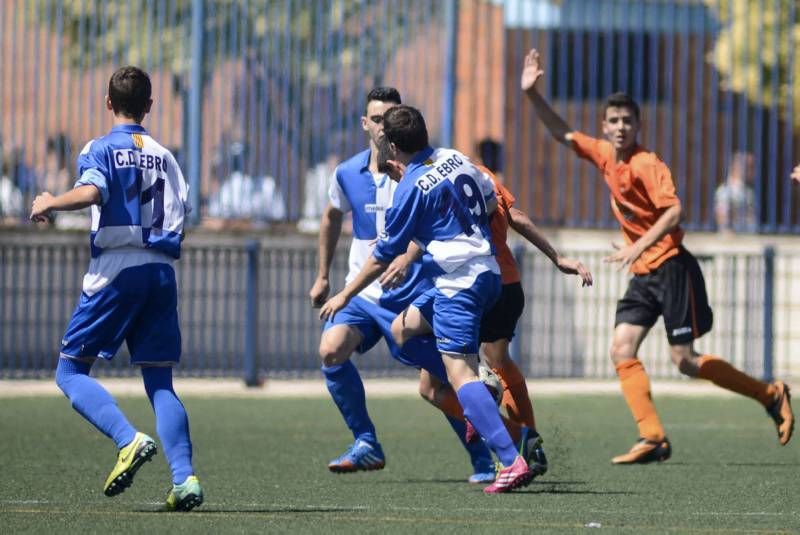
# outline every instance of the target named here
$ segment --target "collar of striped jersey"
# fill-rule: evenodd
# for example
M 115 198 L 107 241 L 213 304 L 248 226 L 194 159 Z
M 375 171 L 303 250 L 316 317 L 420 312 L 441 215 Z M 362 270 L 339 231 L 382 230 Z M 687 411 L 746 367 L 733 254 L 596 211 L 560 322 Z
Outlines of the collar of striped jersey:
M 146 134 L 146 130 L 143 126 L 136 124 L 124 124 L 122 125 L 116 125 L 112 128 L 112 132 L 140 133 Z
M 369 166 L 371 153 L 371 149 L 368 149 L 362 153 L 362 159 L 360 167 L 360 173 L 369 172 Z
M 430 158 L 434 151 L 432 147 L 428 146 L 420 151 L 412 158 L 407 167 L 405 175 L 409 174 L 417 168 L 424 165 L 426 161 Z

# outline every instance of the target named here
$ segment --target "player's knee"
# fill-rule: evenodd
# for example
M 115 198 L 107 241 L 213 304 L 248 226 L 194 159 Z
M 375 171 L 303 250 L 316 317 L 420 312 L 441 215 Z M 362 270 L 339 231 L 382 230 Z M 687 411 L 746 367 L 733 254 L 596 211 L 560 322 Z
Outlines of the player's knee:
M 409 337 L 409 330 L 404 326 L 400 316 L 399 316 L 391 323 L 391 332 L 396 344 L 401 348 L 405 343 Z
M 625 341 L 618 341 L 613 341 L 609 351 L 609 355 L 612 361 L 616 364 L 636 357 L 635 356 L 633 345 Z
M 430 403 L 434 403 L 436 394 L 436 390 L 434 386 L 429 382 L 421 381 L 419 385 L 419 393 L 422 398 L 426 401 Z
M 320 344 L 319 349 L 319 354 L 322 364 L 327 367 L 335 366 L 344 363 L 350 355 L 342 347 L 330 343 L 323 340 Z

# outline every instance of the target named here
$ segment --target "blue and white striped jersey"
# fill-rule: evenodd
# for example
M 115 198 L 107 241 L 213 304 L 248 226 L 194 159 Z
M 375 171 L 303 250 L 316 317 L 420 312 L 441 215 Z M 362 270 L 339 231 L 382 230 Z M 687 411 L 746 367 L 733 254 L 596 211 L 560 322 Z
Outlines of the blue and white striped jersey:
M 330 184 L 329 195 L 331 206 L 343 212 L 352 212 L 353 236 L 349 254 L 349 270 L 345 283 L 351 282 L 361 270 L 371 254 L 377 239 L 384 230 L 386 211 L 392 204 L 394 194 L 397 184 L 385 175 L 373 175 L 369 169 L 370 149 L 359 153 L 337 166 Z M 358 295 L 371 302 L 398 312 L 406 307 L 418 295 L 431 286 L 421 272 L 421 265 L 418 263 L 410 267 L 406 281 L 402 286 L 385 292 L 377 281 L 373 282 Z
M 155 141 L 141 125 L 117 125 L 106 135 L 91 141 L 83 148 L 77 160 L 79 178 L 75 186 L 94 185 L 101 193 L 101 204 L 92 206 L 91 243 L 92 264 L 84 282 L 84 290 L 91 294 L 103 287 L 124 268 L 151 262 L 170 262 L 179 257 L 185 217 L 190 210 L 188 202 L 188 187 L 173 154 Z
M 386 215 L 386 227 L 377 244 L 373 253 L 378 261 L 389 262 L 406 251 L 409 242 L 413 239 L 426 251 L 423 259 L 425 275 L 436 279 L 436 286 L 443 290 L 447 280 L 467 277 L 456 288 L 468 287 L 475 275 L 488 270 L 499 273 L 491 240 L 486 203 L 495 196 L 492 180 L 471 163 L 467 157 L 455 150 L 440 148 L 435 150 L 429 147 L 418 154 L 409 164 L 396 190 L 393 204 Z

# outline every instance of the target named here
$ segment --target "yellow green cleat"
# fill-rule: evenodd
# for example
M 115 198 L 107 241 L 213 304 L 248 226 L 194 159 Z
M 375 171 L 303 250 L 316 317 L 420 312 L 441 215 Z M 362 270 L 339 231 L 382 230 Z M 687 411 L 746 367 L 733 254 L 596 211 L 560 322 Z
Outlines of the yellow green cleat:
M 197 477 L 193 475 L 188 477 L 184 482 L 178 485 L 174 485 L 168 494 L 166 500 L 166 509 L 169 511 L 189 511 L 203 503 L 203 492 Z
M 115 496 L 121 493 L 132 484 L 134 475 L 145 462 L 150 460 L 157 452 L 157 447 L 155 441 L 147 435 L 141 432 L 137 432 L 132 442 L 126 446 L 120 449 L 117 462 L 114 468 L 107 478 L 104 488 L 104 494 L 110 497 Z

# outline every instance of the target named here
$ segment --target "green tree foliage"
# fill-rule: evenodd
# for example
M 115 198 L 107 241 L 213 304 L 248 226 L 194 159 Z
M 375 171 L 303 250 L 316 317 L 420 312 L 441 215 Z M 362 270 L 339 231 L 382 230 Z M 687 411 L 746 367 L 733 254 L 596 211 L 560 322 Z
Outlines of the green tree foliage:
M 306 60 L 300 64 L 299 78 L 307 82 L 321 82 L 357 61 L 378 67 L 388 50 L 399 43 L 404 29 L 411 23 L 406 12 L 400 8 L 384 10 L 385 4 L 379 0 L 204 0 L 204 41 L 206 48 L 204 71 L 209 72 L 219 62 L 245 55 L 267 61 L 285 60 L 287 52 L 293 54 L 293 69 L 299 61 L 299 55 L 305 54 Z M 30 15 L 37 23 L 50 25 L 51 30 L 63 34 L 64 44 L 63 53 L 68 63 L 75 67 L 90 68 L 105 61 L 144 65 L 153 60 L 155 66 L 181 76 L 189 70 L 190 36 L 192 0 L 32 0 L 26 4 Z M 311 52 L 321 48 L 327 62 Z
M 704 0 L 709 7 L 715 10 L 722 27 L 713 49 L 708 58 L 720 74 L 726 88 L 744 94 L 755 104 L 766 106 L 777 106 L 785 112 L 791 104 L 794 114 L 794 123 L 800 126 L 800 89 L 791 87 L 790 81 L 797 85 L 800 80 L 800 5 L 794 4 L 797 0 Z

